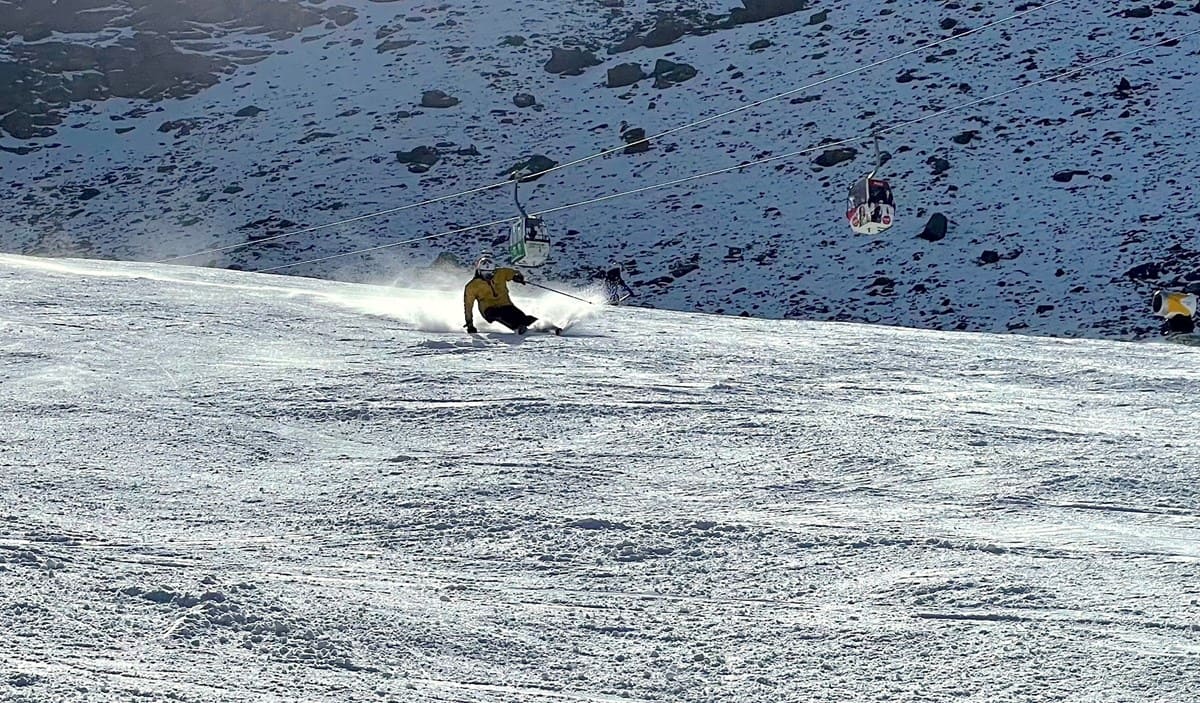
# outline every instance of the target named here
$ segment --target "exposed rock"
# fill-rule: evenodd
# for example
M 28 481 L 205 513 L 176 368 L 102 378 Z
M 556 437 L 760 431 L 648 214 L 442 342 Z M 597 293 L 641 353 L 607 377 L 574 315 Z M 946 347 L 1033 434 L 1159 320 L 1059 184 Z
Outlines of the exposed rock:
M 164 133 L 176 132 L 176 137 L 185 137 L 202 124 L 202 120 L 198 118 L 186 118 L 183 119 L 165 122 L 159 126 L 157 131 Z
M 533 95 L 525 93 L 518 93 L 513 97 L 513 101 L 516 107 L 521 108 L 526 108 L 534 106 L 536 103 L 536 99 Z
M 606 82 L 606 86 L 611 88 L 624 87 L 634 84 L 647 76 L 639 64 L 633 63 L 624 63 L 608 69 Z
M 504 38 L 501 43 L 505 45 L 516 47 L 523 46 L 526 41 L 525 37 L 517 35 L 511 35 Z
M 1127 18 L 1135 18 L 1142 19 L 1149 18 L 1153 15 L 1151 8 L 1147 6 L 1142 6 L 1137 8 L 1127 9 L 1122 12 L 1122 17 Z
M 558 164 L 559 163 L 543 155 L 538 154 L 534 154 L 519 162 L 510 168 L 499 174 L 505 177 L 510 177 L 515 173 L 519 172 L 522 174 L 520 180 L 523 182 L 535 180 L 540 177 L 542 173 Z
M 50 127 L 38 126 L 34 123 L 33 115 L 21 110 L 14 110 L 0 119 L 0 129 L 4 130 L 17 139 L 24 140 L 52 136 L 55 132 Z
M 675 18 L 667 17 L 658 20 L 655 26 L 643 39 L 643 46 L 651 48 L 662 47 L 676 42 L 686 34 L 689 29 L 688 25 Z
M 962 145 L 967 145 L 974 139 L 978 137 L 979 133 L 977 130 L 967 130 L 951 138 L 953 142 Z
M 392 51 L 400 50 L 416 44 L 416 40 L 395 40 L 389 39 L 380 43 L 376 48 L 376 53 L 386 53 Z
M 320 139 L 333 138 L 336 134 L 322 131 L 312 131 L 296 142 L 300 144 L 307 144 Z
M 423 93 L 419 106 L 430 108 L 448 108 L 459 104 L 460 100 L 450 96 L 439 90 L 430 90 Z
M 322 9 L 294 0 L 229 0 L 191 3 L 178 0 L 72 0 L 68 3 L 49 0 L 27 0 L 20 2 L 0 2 L 0 36 L 23 35 L 25 42 L 6 44 L 7 60 L 0 60 L 0 115 L 8 116 L 0 130 L 24 139 L 54 135 L 53 126 L 61 123 L 71 103 L 103 100 L 115 97 L 147 101 L 189 97 L 214 84 L 241 64 L 251 63 L 271 55 L 272 49 L 230 47 L 224 38 L 258 33 L 282 40 L 324 21 L 339 27 L 358 17 L 352 8 L 341 6 Z M 119 38 L 105 43 L 77 41 L 73 37 L 107 30 Z M 46 41 L 57 36 L 63 41 Z
M 544 69 L 548 72 L 561 75 L 581 75 L 584 69 L 602 63 L 591 52 L 577 49 L 552 48 L 552 58 L 544 64 Z
M 1052 179 L 1057 182 L 1066 183 L 1071 181 L 1076 176 L 1083 176 L 1088 175 L 1089 172 L 1080 170 L 1062 170 L 1064 171 L 1059 171 L 1052 175 Z
M 931 242 L 935 242 L 940 241 L 946 237 L 948 226 L 948 221 L 945 215 L 935 212 L 930 217 L 927 223 L 921 233 L 916 236 L 919 238 Z
M 650 150 L 650 143 L 646 138 L 646 133 L 644 128 L 631 128 L 621 133 L 621 138 L 628 145 L 624 148 L 623 153 L 628 154 L 642 153 Z
M 829 13 L 826 9 L 811 16 L 807 23 L 810 26 L 814 26 L 823 24 L 827 22 Z
M 1141 264 L 1130 269 L 1124 275 L 1132 280 L 1148 280 L 1157 279 L 1161 274 L 1161 267 L 1159 263 L 1151 261 L 1146 263 Z
M 958 23 L 957 19 L 949 18 L 945 18 L 941 20 L 939 25 L 942 30 L 950 30 L 954 28 Z
M 699 265 L 695 256 L 687 262 L 676 262 L 671 265 L 670 270 L 671 276 L 677 279 L 695 270 L 699 269 Z
M 677 63 L 664 59 L 658 59 L 651 75 L 656 77 L 655 87 L 660 89 L 689 80 L 697 75 L 697 71 L 693 66 L 683 63 Z
M 986 265 L 996 263 L 1002 260 L 1009 260 L 1018 258 L 1022 252 L 1020 249 L 1010 251 L 1005 254 L 1001 254 L 994 250 L 986 250 L 982 252 L 977 262 L 981 265 Z
M 814 161 L 818 166 L 829 167 L 854 159 L 857 155 L 857 151 L 852 148 L 846 147 L 827 150 L 817 157 Z
M 773 45 L 771 41 L 767 39 L 760 39 L 753 42 L 748 46 L 749 50 L 756 51 L 764 49 L 769 47 Z
M 81 192 L 77 198 L 81 201 L 87 201 L 99 195 L 100 191 L 94 188 L 84 188 Z
M 627 52 L 639 48 L 643 45 L 643 40 L 640 34 L 636 31 L 630 33 L 622 40 L 616 44 L 611 46 L 607 50 L 607 54 L 612 55 Z
M 933 175 L 940 175 L 948 171 L 951 166 L 947 159 L 940 157 L 929 157 L 926 162 L 928 164 L 932 166 L 932 171 Z
M 17 155 L 22 156 L 41 150 L 41 146 L 29 147 L 22 146 L 16 147 L 7 147 L 0 144 L 0 151 Z
M 254 117 L 260 113 L 266 111 L 256 106 L 252 105 L 243 108 L 237 111 L 234 116 L 239 118 Z
M 238 227 L 239 231 L 245 231 L 250 230 L 247 235 L 247 241 L 254 241 L 274 237 L 298 226 L 296 222 L 274 215 L 254 221 Z
M 440 158 L 440 151 L 435 147 L 419 146 L 408 152 L 400 151 L 394 152 L 398 161 L 405 164 L 417 164 L 429 167 L 435 165 Z
M 806 0 L 741 0 L 745 8 L 734 8 L 730 14 L 730 21 L 734 24 L 747 24 L 766 20 L 800 11 L 806 8 Z

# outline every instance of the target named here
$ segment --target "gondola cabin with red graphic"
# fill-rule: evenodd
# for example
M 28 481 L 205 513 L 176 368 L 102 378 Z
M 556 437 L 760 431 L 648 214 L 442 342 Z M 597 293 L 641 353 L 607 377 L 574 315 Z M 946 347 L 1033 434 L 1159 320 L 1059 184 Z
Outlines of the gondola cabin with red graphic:
M 878 137 L 875 143 L 876 167 L 868 174 L 854 183 L 850 189 L 846 214 L 852 230 L 857 234 L 874 235 L 879 234 L 892 227 L 895 221 L 895 206 L 894 197 L 889 183 L 884 179 L 875 177 L 881 162 L 878 147 Z

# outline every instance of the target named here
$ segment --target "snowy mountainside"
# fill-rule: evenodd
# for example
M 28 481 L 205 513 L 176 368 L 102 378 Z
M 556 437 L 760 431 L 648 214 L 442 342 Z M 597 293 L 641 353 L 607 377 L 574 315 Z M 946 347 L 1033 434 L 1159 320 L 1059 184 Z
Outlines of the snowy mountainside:
M 205 269 L 0 256 L 0 400 L 6 412 L 0 449 L 0 699 L 13 701 L 244 700 L 375 701 L 739 701 L 944 700 L 1030 702 L 1193 701 L 1200 695 L 1197 451 L 1196 349 L 1168 344 L 1064 340 L 592 307 L 564 298 L 517 296 L 530 311 L 560 320 L 579 318 L 567 337 L 462 334 L 456 291 L 414 290 Z
M 180 98 L 73 102 L 66 120 L 45 138 L 0 138 L 3 244 L 7 251 L 154 260 L 371 213 L 495 182 L 533 153 L 564 163 L 621 144 L 630 127 L 653 134 L 882 59 L 1032 7 L 1028 4 L 915 1 L 816 3 L 764 0 L 731 9 L 728 3 L 471 2 L 381 3 L 357 1 L 320 9 L 299 2 L 275 31 L 264 34 L 251 23 L 209 22 L 208 36 L 172 38 L 179 54 L 220 57 L 215 84 Z M 847 187 L 873 165 L 865 138 L 849 161 L 819 167 L 820 153 L 549 215 L 557 249 L 546 276 L 581 281 L 611 262 L 622 264 L 643 305 L 756 316 L 860 320 L 918 327 L 1094 336 L 1136 336 L 1153 328 L 1146 302 L 1154 285 L 1184 284 L 1198 275 L 1188 222 L 1200 155 L 1186 129 L 1197 106 L 1195 36 L 1108 67 L 905 128 L 883 140 L 900 214 L 898 226 L 879 238 L 854 237 L 841 215 Z M 1185 4 L 1062 1 L 1018 20 L 652 143 L 649 152 L 615 154 L 545 176 L 525 190 L 531 210 L 547 209 L 869 132 L 1195 29 L 1200 16 Z M 195 259 L 195 263 L 257 270 L 515 215 L 507 188 Z M 465 259 L 498 243 L 499 230 L 480 231 L 288 269 L 290 273 L 356 280 L 402 275 L 447 250 Z M 3 50 L 20 67 L 36 46 L 88 35 L 76 26 L 7 35 Z M 933 243 L 914 238 L 934 210 L 956 222 L 947 239 Z M 661 59 L 694 68 L 613 88 L 623 72 L 650 73 Z M 106 36 L 171 36 L 172 29 L 123 22 Z

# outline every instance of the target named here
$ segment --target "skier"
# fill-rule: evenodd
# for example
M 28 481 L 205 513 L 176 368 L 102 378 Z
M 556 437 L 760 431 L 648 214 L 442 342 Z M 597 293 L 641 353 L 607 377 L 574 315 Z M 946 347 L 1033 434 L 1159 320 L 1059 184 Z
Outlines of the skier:
M 610 304 L 617 304 L 626 298 L 632 296 L 634 293 L 625 282 L 621 275 L 621 270 L 619 266 L 615 266 L 601 273 L 606 300 Z
M 477 332 L 473 322 L 474 307 L 477 301 L 482 317 L 489 322 L 498 322 L 523 335 L 529 326 L 539 319 L 525 313 L 512 304 L 507 287 L 510 281 L 522 284 L 526 283 L 523 273 L 511 268 L 496 268 L 492 255 L 484 254 L 476 261 L 474 277 L 465 285 L 464 298 L 465 327 L 468 333 L 473 334 Z

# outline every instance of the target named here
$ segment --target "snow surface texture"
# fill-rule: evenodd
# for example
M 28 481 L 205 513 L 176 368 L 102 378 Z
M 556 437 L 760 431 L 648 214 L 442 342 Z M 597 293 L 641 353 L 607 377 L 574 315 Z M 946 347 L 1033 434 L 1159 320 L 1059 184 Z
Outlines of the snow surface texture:
M 6 410 L 0 444 L 0 700 L 25 702 L 162 700 L 453 701 L 964 701 L 1185 702 L 1200 698 L 1200 511 L 1195 347 L 921 331 L 832 323 L 784 322 L 589 306 L 565 298 L 517 297 L 533 313 L 574 325 L 566 337 L 463 333 L 457 295 L 213 270 L 0 256 L 0 402 Z
M 1006 3 L 832 2 L 777 18 L 608 56 L 605 48 L 654 28 L 654 12 L 728 14 L 730 2 L 608 3 L 547 1 L 356 2 L 348 25 L 312 27 L 286 42 L 245 35 L 256 61 L 193 98 L 149 103 L 117 99 L 82 106 L 53 137 L 24 144 L 0 137 L 0 146 L 36 150 L 0 159 L 0 242 L 9 251 L 153 260 L 243 241 L 282 221 L 311 227 L 498 181 L 512 165 L 537 152 L 563 163 L 620 144 L 623 125 L 658 132 L 884 58 L 1031 6 Z M 854 237 L 842 216 L 847 188 L 872 166 L 866 139 L 853 160 L 823 169 L 809 156 L 560 213 L 547 218 L 557 246 L 549 275 L 576 281 L 613 262 L 623 265 L 642 305 L 735 314 L 878 322 L 939 329 L 1016 330 L 1067 336 L 1131 336 L 1149 331 L 1148 297 L 1155 284 L 1176 284 L 1196 275 L 1192 220 L 1200 153 L 1188 128 L 1198 110 L 1196 37 L 1067 81 L 1046 83 L 993 103 L 914 125 L 885 139 L 900 224 L 879 238 Z M 1169 0 L 1140 12 L 1132 1 L 1067 0 L 1023 19 L 653 143 L 648 153 L 611 155 L 546 177 L 527 190 L 531 210 L 553 207 L 865 133 L 1197 28 L 1200 15 Z M 507 188 L 197 260 L 193 263 L 259 269 L 515 215 Z M 428 264 L 441 250 L 467 257 L 493 245 L 498 228 L 288 270 L 316 277 L 372 280 Z M 660 90 L 649 77 L 622 89 L 605 87 L 607 69 L 635 61 L 648 73 L 664 57 L 696 67 L 696 77 Z M 592 47 L 601 63 L 577 76 L 558 76 L 543 69 L 554 47 Z M 411 173 L 395 153 L 438 146 L 442 159 L 424 174 Z M 933 243 L 914 238 L 934 210 L 956 221 L 947 239 Z M 419 108 L 423 92 L 438 89 L 460 101 L 450 108 Z M 517 108 L 518 93 L 532 94 L 537 106 Z

